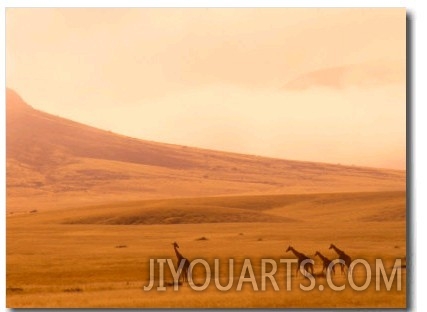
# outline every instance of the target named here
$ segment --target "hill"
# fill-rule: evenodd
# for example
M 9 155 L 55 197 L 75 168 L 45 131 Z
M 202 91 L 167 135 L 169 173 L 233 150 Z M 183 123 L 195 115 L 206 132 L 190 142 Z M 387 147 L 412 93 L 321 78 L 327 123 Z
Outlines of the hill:
M 210 223 L 251 223 L 255 222 L 264 223 L 314 222 L 327 223 L 332 215 L 341 222 L 405 222 L 406 218 L 405 203 L 405 192 L 396 192 L 339 193 L 323 194 L 262 195 L 256 196 L 238 196 L 167 199 L 125 202 L 85 207 L 79 211 L 74 209 L 69 215 L 61 211 L 49 214 L 49 220 L 66 224 L 101 224 L 118 225 L 187 224 Z M 40 218 L 45 217 L 40 213 Z
M 21 211 L 107 202 L 114 200 L 140 200 L 160 198 L 239 195 L 339 192 L 386 191 L 405 190 L 406 173 L 402 171 L 286 160 L 208 150 L 191 147 L 152 142 L 119 135 L 45 113 L 31 107 L 14 91 L 6 89 L 7 206 L 8 211 Z

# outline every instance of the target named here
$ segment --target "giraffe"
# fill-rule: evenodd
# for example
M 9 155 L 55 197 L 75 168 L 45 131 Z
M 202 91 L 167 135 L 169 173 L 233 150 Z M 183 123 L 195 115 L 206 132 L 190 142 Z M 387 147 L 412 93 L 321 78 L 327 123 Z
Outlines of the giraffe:
M 333 265 L 330 269 L 329 265 L 331 264 L 332 260 L 329 259 L 324 256 L 318 251 L 316 251 L 315 256 L 317 256 L 322 260 L 323 264 L 322 272 L 328 273 L 327 272 L 327 270 L 332 270 L 331 273 L 335 274 L 335 268 Z
M 179 246 L 175 241 L 172 245 L 174 246 L 174 250 L 177 258 L 177 262 L 178 268 L 181 263 L 182 259 L 184 262 L 184 263 L 181 274 L 182 282 L 188 282 L 188 271 L 190 263 L 189 260 L 184 257 L 178 250 Z
M 296 271 L 296 277 L 298 274 L 298 272 L 300 268 L 301 263 L 305 260 L 313 260 L 307 256 L 297 251 L 291 246 L 289 246 L 286 251 L 287 252 L 292 251 L 293 253 L 298 259 Z M 304 264 L 308 267 L 307 272 L 311 272 L 309 273 L 313 274 L 313 263 L 308 262 L 308 263 Z
M 350 275 L 351 275 L 350 265 L 351 263 L 351 257 L 349 256 L 343 251 L 338 248 L 333 244 L 331 244 L 329 248 L 335 250 L 335 252 L 339 255 L 339 259 L 343 260 L 344 262 L 344 264 L 340 263 L 341 270 L 341 274 L 345 272 L 345 267 L 347 267 L 347 269 Z

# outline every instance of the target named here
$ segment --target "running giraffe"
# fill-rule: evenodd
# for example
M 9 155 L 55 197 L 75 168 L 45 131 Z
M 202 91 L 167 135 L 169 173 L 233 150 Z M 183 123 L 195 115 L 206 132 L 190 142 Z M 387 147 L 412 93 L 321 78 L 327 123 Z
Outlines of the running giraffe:
M 298 274 L 298 272 L 300 268 L 301 264 L 304 260 L 310 260 L 313 262 L 308 262 L 304 265 L 307 266 L 307 270 L 306 271 L 312 274 L 313 274 L 313 263 L 314 261 L 310 258 L 302 253 L 301 253 L 297 251 L 291 246 L 289 246 L 286 251 L 287 252 L 292 251 L 293 253 L 298 259 L 296 271 L 296 277 Z
M 331 244 L 329 248 L 335 250 L 335 252 L 339 255 L 339 259 L 343 260 L 344 262 L 345 263 L 340 263 L 341 271 L 341 273 L 345 273 L 345 267 L 347 267 L 347 270 L 350 275 L 352 273 L 350 269 L 351 261 L 351 257 L 348 255 L 343 251 L 338 248 L 333 244 Z
M 173 244 L 177 259 L 177 260 L 178 269 L 182 261 L 184 261 L 184 263 L 181 274 L 180 278 L 182 278 L 182 283 L 187 282 L 188 284 L 188 272 L 190 263 L 189 260 L 184 257 L 178 250 L 179 246 L 176 241 Z
M 325 275 L 329 269 L 330 271 L 331 269 L 331 273 L 335 274 L 335 266 L 331 266 L 330 268 L 330 264 L 332 263 L 332 260 L 329 259 L 323 255 L 318 251 L 316 251 L 315 256 L 317 256 L 321 259 L 323 264 L 322 273 L 325 272 Z

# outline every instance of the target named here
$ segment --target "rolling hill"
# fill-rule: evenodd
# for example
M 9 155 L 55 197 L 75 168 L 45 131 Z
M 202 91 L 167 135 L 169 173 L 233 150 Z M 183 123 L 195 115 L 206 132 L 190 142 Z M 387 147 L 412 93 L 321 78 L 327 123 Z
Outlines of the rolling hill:
M 402 171 L 286 160 L 223 152 L 141 140 L 116 134 L 45 113 L 30 107 L 14 90 L 6 89 L 6 138 L 7 208 L 8 212 L 28 211 L 34 209 L 60 208 L 84 204 L 96 204 L 105 202 L 167 198 L 230 195 L 244 195 L 343 192 L 389 191 L 405 190 L 406 173 Z

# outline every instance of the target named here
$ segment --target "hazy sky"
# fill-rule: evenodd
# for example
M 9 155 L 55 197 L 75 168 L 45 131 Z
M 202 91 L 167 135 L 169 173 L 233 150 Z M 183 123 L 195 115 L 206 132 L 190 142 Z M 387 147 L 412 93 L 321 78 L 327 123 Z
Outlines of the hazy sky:
M 166 9 L 6 9 L 6 83 L 35 108 L 104 129 L 144 139 L 290 159 L 405 169 L 405 9 Z

